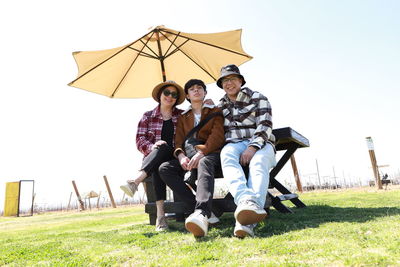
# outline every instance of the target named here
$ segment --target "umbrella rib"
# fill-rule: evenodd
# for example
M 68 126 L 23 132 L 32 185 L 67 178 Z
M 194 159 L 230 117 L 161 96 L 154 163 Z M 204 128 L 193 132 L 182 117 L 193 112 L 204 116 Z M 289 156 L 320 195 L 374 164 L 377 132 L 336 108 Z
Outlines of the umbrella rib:
M 124 75 L 121 80 L 116 87 L 111 96 L 111 98 L 113 98 L 115 94 L 118 90 L 121 84 L 124 80 L 130 70 L 140 55 L 142 51 L 145 48 L 143 47 L 147 47 L 147 44 L 154 33 L 153 31 L 152 34 L 148 40 L 146 42 L 140 51 L 136 56 L 132 63 Z M 140 40 L 141 42 L 141 39 Z
M 180 46 L 179 47 L 174 44 L 176 47 L 175 51 L 172 53 L 166 56 L 167 57 L 178 51 L 179 51 L 189 59 L 196 65 L 200 68 L 206 73 L 215 81 L 217 80 L 216 78 L 205 69 L 189 56 L 179 48 L 184 44 L 184 43 Z M 171 42 L 168 37 L 164 35 L 166 38 L 167 39 Z M 188 39 L 185 43 L 189 41 Z
M 164 57 L 166 58 L 172 55 L 178 51 L 182 51 L 179 49 L 181 47 L 189 41 L 190 40 L 186 40 L 185 42 L 178 46 L 175 45 L 176 48 L 169 54 Z
M 78 77 L 76 79 L 69 83 L 69 85 L 71 85 L 78 80 L 83 77 L 90 72 L 96 68 L 103 64 L 117 55 L 126 49 L 129 46 L 127 46 L 123 48 L 122 49 L 111 56 L 98 64 Z
M 180 37 L 185 38 L 189 40 L 204 44 L 205 45 L 206 45 L 220 49 L 236 54 L 249 58 L 253 58 L 252 57 L 246 54 L 240 53 L 233 50 L 232 50 L 219 46 L 208 43 L 198 40 L 189 37 L 183 36 L 185 35 L 180 35 Z M 164 31 L 164 32 L 176 35 L 177 34 L 163 29 L 161 30 Z
M 183 54 L 188 58 L 196 65 L 200 68 L 206 73 L 215 81 L 217 80 L 216 78 L 211 75 L 213 74 L 211 74 L 205 69 L 195 61 L 189 56 L 184 52 L 182 50 L 178 49 Z
M 154 57 L 152 58 L 159 59 L 159 57 L 156 52 L 152 50 L 148 45 L 147 47 L 147 44 L 148 40 L 145 44 L 142 40 L 140 40 L 144 46 L 148 48 L 151 52 L 154 52 L 152 53 L 156 56 L 152 56 Z M 153 33 L 154 35 L 154 32 Z
M 165 53 L 165 56 L 166 58 L 169 51 L 174 44 L 176 40 L 180 34 L 180 32 L 176 35 L 175 36 L 174 40 L 173 40 L 168 48 Z M 165 34 L 160 31 L 160 32 L 165 38 L 169 40 Z
M 155 56 L 142 51 L 142 52 L 139 50 L 135 48 L 129 47 L 127 47 L 139 53 L 141 53 L 141 56 L 143 56 L 155 59 L 158 57 L 155 57 Z
M 173 41 L 169 40 L 168 37 L 161 32 L 160 32 L 166 39 L 170 41 L 171 44 L 164 56 L 166 58 L 172 55 L 178 51 L 182 51 L 179 48 L 181 47 L 189 41 L 189 40 L 184 41 L 181 45 L 177 46 L 175 43 L 175 41 L 180 34 L 180 32 L 178 33 Z M 172 45 L 176 45 L 174 46 L 176 47 L 169 55 L 168 52 L 172 46 Z
M 71 85 L 78 80 L 93 70 L 106 62 L 120 53 L 132 45 L 139 41 L 146 36 L 151 33 L 152 33 L 152 31 L 144 35 L 139 39 L 129 44 L 122 48 L 122 49 L 111 56 L 98 64 L 78 77 L 76 79 L 69 83 L 69 85 Z M 154 32 L 153 33 L 154 35 Z

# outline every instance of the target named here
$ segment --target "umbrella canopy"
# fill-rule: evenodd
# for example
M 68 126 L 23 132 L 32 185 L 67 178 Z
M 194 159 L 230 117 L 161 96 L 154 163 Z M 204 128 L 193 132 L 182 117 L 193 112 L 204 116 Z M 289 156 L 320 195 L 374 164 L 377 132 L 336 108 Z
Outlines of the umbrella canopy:
M 162 26 L 157 26 L 139 39 L 127 45 L 112 49 L 97 51 L 74 52 L 73 55 L 78 66 L 78 77 L 68 85 L 114 98 L 138 98 L 151 97 L 151 92 L 155 85 L 166 80 L 173 80 L 182 85 L 191 78 L 201 79 L 206 83 L 214 82 L 218 79 L 221 67 L 228 64 L 234 64 L 239 65 L 253 58 L 244 52 L 241 45 L 241 30 L 236 30 L 218 33 L 204 34 L 197 34 L 185 33 L 166 28 Z

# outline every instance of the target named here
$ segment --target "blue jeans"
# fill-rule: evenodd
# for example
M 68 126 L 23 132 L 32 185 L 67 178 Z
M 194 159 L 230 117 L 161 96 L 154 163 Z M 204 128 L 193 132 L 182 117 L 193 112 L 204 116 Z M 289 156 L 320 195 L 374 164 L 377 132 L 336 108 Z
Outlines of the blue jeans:
M 247 180 L 240 162 L 240 156 L 245 151 L 249 143 L 248 139 L 237 143 L 229 143 L 224 146 L 221 152 L 221 164 L 223 172 L 224 180 L 228 187 L 229 191 L 233 196 L 235 204 L 237 205 L 241 202 L 247 200 L 254 200 L 260 207 L 264 207 L 268 191 L 269 181 L 269 170 L 276 165 L 275 153 L 271 144 L 267 143 L 263 148 L 258 150 L 254 155 L 249 164 L 249 174 Z

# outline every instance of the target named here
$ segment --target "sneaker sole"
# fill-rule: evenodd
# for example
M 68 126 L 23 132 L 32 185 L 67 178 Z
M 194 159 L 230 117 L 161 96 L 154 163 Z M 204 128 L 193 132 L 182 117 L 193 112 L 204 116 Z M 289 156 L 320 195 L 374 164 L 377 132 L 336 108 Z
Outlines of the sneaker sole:
M 244 238 L 249 235 L 246 231 L 242 230 L 238 230 L 234 232 L 235 237 L 242 238 Z
M 185 224 L 185 228 L 190 232 L 196 237 L 201 237 L 205 236 L 205 232 L 196 224 L 192 222 L 189 222 Z
M 238 222 L 243 225 L 247 225 L 256 223 L 260 222 L 266 218 L 267 214 L 266 212 L 264 213 L 257 213 L 256 211 L 252 210 L 243 210 L 239 212 L 235 217 Z
M 124 186 L 120 186 L 120 188 L 124 193 L 130 197 L 133 197 L 134 193 L 133 195 L 132 191 Z

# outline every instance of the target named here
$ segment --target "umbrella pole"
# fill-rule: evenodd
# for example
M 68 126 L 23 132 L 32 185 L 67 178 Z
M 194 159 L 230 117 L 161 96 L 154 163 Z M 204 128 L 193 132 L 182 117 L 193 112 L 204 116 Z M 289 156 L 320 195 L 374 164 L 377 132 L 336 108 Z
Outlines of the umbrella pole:
M 163 60 L 160 60 L 162 72 L 163 80 L 164 83 L 166 80 L 165 69 Z
M 165 68 L 164 63 L 164 56 L 162 54 L 160 41 L 159 36 L 159 30 L 157 29 L 155 29 L 155 31 L 157 42 L 159 53 L 159 58 L 161 66 L 162 74 L 163 78 L 163 82 L 167 81 L 166 80 Z

